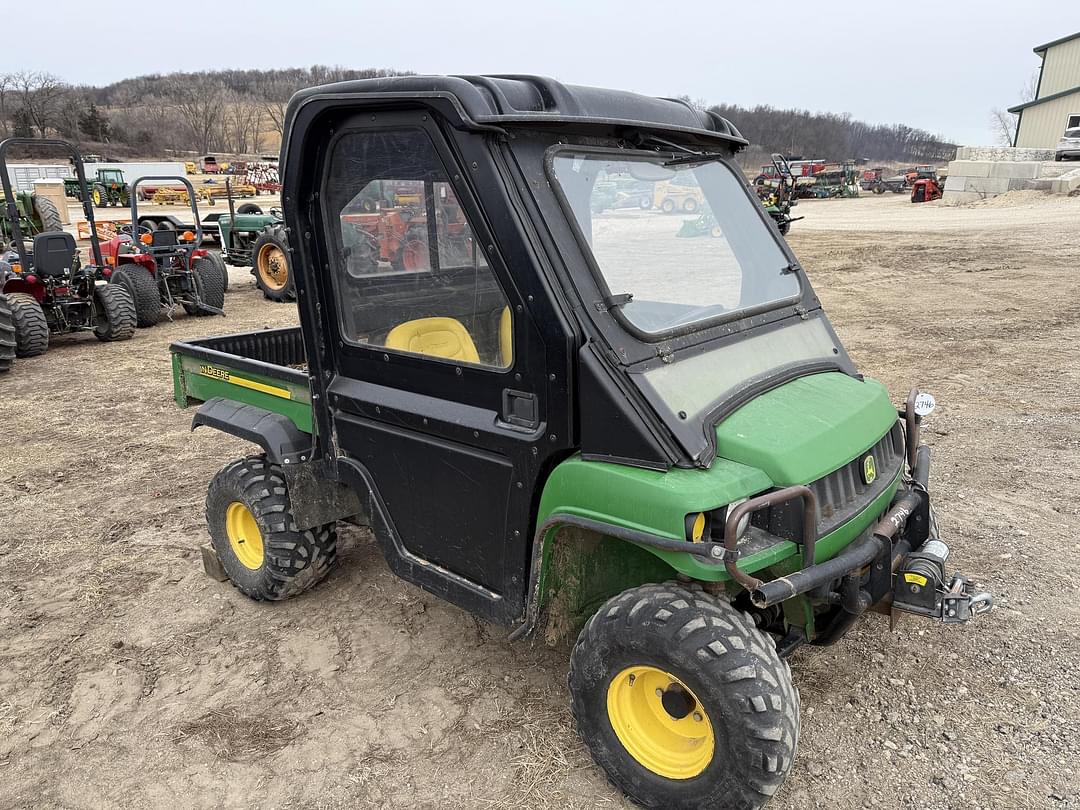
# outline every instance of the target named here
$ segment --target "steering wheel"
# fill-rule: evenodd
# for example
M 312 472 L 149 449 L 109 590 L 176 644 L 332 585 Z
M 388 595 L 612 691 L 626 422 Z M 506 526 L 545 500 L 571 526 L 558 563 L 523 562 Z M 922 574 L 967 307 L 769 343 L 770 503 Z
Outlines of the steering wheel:
M 124 224 L 119 227 L 117 233 L 121 236 L 127 236 L 129 240 L 132 238 L 132 224 Z M 149 234 L 153 234 L 153 229 L 147 226 L 137 224 L 135 233 L 136 235 Z

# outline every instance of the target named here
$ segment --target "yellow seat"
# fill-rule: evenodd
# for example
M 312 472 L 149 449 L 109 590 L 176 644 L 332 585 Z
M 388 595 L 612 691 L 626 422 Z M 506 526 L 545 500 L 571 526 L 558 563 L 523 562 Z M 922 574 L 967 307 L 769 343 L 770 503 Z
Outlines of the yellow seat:
M 473 363 L 479 363 L 480 359 L 474 343 L 468 331 L 460 321 L 446 317 L 432 317 L 408 321 L 393 328 L 386 337 L 385 347 L 420 354 Z
M 499 332 L 500 360 L 503 368 L 507 368 L 512 365 L 513 355 L 512 332 L 512 322 L 511 311 L 509 307 L 504 307 L 500 317 Z

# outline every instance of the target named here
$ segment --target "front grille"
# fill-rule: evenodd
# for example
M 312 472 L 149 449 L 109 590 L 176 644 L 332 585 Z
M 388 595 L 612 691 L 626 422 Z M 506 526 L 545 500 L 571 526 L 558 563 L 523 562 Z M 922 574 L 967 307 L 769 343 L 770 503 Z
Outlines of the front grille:
M 852 517 L 870 501 L 886 489 L 896 476 L 904 460 L 904 444 L 903 431 L 898 420 L 889 432 L 873 446 L 839 469 L 808 485 L 817 497 L 819 508 L 818 536 L 826 534 Z M 877 474 L 873 482 L 867 486 L 863 479 L 863 463 L 867 455 L 873 455 Z
M 902 425 L 897 421 L 889 432 L 871 447 L 840 468 L 807 485 L 817 496 L 819 513 L 818 526 L 818 537 L 826 535 L 857 514 L 860 510 L 886 490 L 895 478 L 904 461 L 904 439 Z M 801 499 L 795 499 L 786 503 L 759 510 L 752 515 L 750 524 L 784 539 L 802 543 L 802 524 L 803 504 Z M 874 455 L 877 477 L 868 486 L 863 479 L 863 464 L 867 455 Z

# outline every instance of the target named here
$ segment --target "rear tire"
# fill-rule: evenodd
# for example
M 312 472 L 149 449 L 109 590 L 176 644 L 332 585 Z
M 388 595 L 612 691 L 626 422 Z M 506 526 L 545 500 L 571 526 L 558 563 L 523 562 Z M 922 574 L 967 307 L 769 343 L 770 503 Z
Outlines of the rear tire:
M 266 227 L 256 240 L 252 249 L 252 262 L 256 283 L 267 299 L 278 302 L 285 302 L 295 299 L 295 285 L 289 262 L 289 250 L 283 227 L 279 225 Z
M 94 185 L 91 190 L 91 198 L 95 207 L 102 208 L 109 206 L 109 200 L 107 191 L 104 186 L 98 185 Z
M 208 305 L 220 309 L 224 309 L 224 275 L 215 264 L 204 258 L 194 260 L 192 268 L 195 286 L 199 300 Z M 190 303 L 183 303 L 184 309 L 189 314 L 197 317 L 208 316 L 217 314 L 199 308 Z
M 6 297 L 0 293 L 0 374 L 9 371 L 16 355 L 16 336 L 11 307 Z
M 788 667 L 777 655 L 774 642 L 728 602 L 674 582 L 631 589 L 607 601 L 583 628 L 571 656 L 569 683 L 573 714 L 581 737 L 611 780 L 635 801 L 647 807 L 746 810 L 762 807 L 783 783 L 793 764 L 799 733 L 799 705 Z
M 161 298 L 157 280 L 143 266 L 136 264 L 127 264 L 115 269 L 109 281 L 126 289 L 133 300 L 139 328 L 153 327 L 159 322 L 161 313 Z
M 206 258 L 214 264 L 219 270 L 221 274 L 225 293 L 229 291 L 229 277 L 226 265 L 220 253 L 214 252 L 208 252 Z
M 16 348 L 15 352 L 17 357 L 31 357 L 43 354 L 48 348 L 50 334 L 47 319 L 41 306 L 34 297 L 26 293 L 9 293 L 7 298 L 11 311 L 15 334 Z
M 106 284 L 95 287 L 95 297 L 97 320 L 94 331 L 95 336 L 101 341 L 108 342 L 127 340 L 134 336 L 137 324 L 136 305 L 130 292 L 121 285 Z
M 315 586 L 329 574 L 336 560 L 336 523 L 331 523 L 303 531 L 298 529 L 291 513 L 291 504 L 285 480 L 279 467 L 267 461 L 263 454 L 234 461 L 221 470 L 209 484 L 206 502 L 206 517 L 212 544 L 232 585 L 254 600 L 279 600 L 294 596 Z
M 60 213 L 53 201 L 47 198 L 35 194 L 32 200 L 33 207 L 42 223 L 42 232 L 54 232 L 63 230 L 63 225 Z
M 257 203 L 246 203 L 239 206 L 236 210 L 237 214 L 263 214 L 263 210 Z

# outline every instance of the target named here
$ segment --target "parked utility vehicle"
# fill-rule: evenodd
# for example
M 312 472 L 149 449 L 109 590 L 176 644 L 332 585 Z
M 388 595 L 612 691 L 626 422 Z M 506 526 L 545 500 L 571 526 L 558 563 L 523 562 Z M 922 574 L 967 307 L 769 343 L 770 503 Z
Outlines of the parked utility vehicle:
M 136 324 L 134 304 L 127 291 L 106 284 L 111 271 L 103 262 L 80 153 L 70 143 L 59 140 L 20 138 L 9 138 L 0 143 L 0 183 L 3 187 L 5 211 L 3 219 L 10 231 L 10 245 L 0 245 L 0 293 L 5 299 L 18 357 L 33 357 L 47 351 L 51 336 L 89 330 L 101 341 L 127 340 L 133 336 Z M 8 152 L 15 146 L 38 148 L 59 148 L 70 152 L 82 193 L 84 212 L 90 227 L 91 264 L 83 265 L 73 236 L 59 227 L 30 235 L 23 232 L 24 218 L 8 172 Z M 0 333 L 6 332 L 6 318 L 0 317 Z M 0 358 L 8 352 L 0 349 Z
M 685 103 L 525 77 L 398 77 L 302 90 L 289 105 L 283 150 L 285 221 L 291 233 L 301 326 L 172 344 L 175 396 L 181 406 L 202 402 L 193 420 L 259 444 L 262 454 L 230 462 L 208 486 L 205 565 L 255 600 L 280 600 L 317 584 L 334 564 L 338 520 L 369 523 L 394 573 L 521 637 L 538 632 L 555 639 L 583 626 L 571 655 L 569 687 L 577 728 L 598 762 L 621 788 L 644 805 L 669 808 L 750 808 L 762 806 L 789 774 L 799 734 L 799 701 L 784 657 L 801 644 L 832 644 L 867 610 L 912 612 L 948 622 L 962 622 L 991 604 L 962 578 L 949 578 L 927 491 L 930 455 L 918 432 L 931 400 L 914 392 L 898 412 L 881 384 L 859 374 L 828 321 L 801 266 L 732 161 L 747 143 L 729 121 Z M 404 267 L 370 251 L 369 228 L 352 214 L 375 183 L 412 187 L 427 261 Z M 655 208 L 592 213 L 597 184 L 625 179 L 656 186 L 695 186 L 721 232 L 715 239 L 677 239 L 678 223 Z
M 230 211 L 217 219 L 220 236 L 221 254 L 225 262 L 235 266 L 250 267 L 258 287 L 267 299 L 282 302 L 295 300 L 295 286 L 289 271 L 288 249 L 282 213 L 279 208 L 272 207 L 267 214 L 255 202 L 236 206 L 229 186 L 228 202 Z
M 223 263 L 213 260 L 202 246 L 202 230 L 194 194 L 188 195 L 195 227 L 193 231 L 179 232 L 170 228 L 153 229 L 140 224 L 137 188 L 144 181 L 165 181 L 182 183 L 191 191 L 190 181 L 183 177 L 143 177 L 134 182 L 130 196 L 130 224 L 102 247 L 105 260 L 113 269 L 111 281 L 129 290 L 135 302 L 139 327 L 150 327 L 158 322 L 163 311 L 169 315 L 178 303 L 190 316 L 225 315 L 223 310 L 227 274 Z

